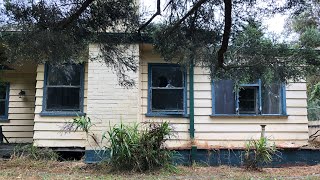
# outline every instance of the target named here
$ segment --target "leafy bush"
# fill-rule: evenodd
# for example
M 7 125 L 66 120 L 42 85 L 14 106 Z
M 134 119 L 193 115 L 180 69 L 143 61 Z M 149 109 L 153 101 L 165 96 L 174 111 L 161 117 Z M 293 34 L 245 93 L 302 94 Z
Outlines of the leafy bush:
M 309 100 L 308 103 L 308 120 L 311 121 L 315 121 L 320 120 L 320 100 L 316 99 L 318 100 L 312 100 L 314 101 Z
M 16 146 L 13 153 L 12 158 L 26 158 L 34 160 L 42 160 L 49 161 L 47 160 L 53 161 L 57 161 L 59 157 L 59 155 L 51 149 L 47 148 L 42 148 L 36 147 L 30 144 L 31 145 L 26 145 Z
M 273 159 L 273 155 L 275 155 L 277 151 L 277 150 L 274 144 L 272 145 L 268 144 L 268 139 L 264 137 L 262 137 L 258 140 L 251 140 L 246 143 L 245 151 L 244 156 L 244 165 L 246 169 L 255 170 L 256 170 L 260 169 L 261 165 L 271 163 Z
M 163 167 L 167 167 L 171 164 L 172 160 L 172 152 L 164 148 L 164 143 L 172 134 L 171 128 L 168 122 L 162 123 L 150 123 L 148 127 L 142 126 L 140 131 L 140 126 L 136 124 L 132 125 L 126 125 L 122 124 L 113 126 L 108 132 L 108 137 L 104 136 L 104 138 L 108 139 L 110 143 L 110 164 L 114 169 L 119 170 L 125 170 L 142 171 L 153 170 L 157 168 Z

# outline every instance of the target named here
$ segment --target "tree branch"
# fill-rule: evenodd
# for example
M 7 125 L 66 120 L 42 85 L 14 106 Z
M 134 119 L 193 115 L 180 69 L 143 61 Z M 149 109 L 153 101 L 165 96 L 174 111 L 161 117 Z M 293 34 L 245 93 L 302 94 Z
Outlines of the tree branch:
M 207 0 L 199 0 L 184 16 L 176 23 L 175 24 L 168 33 L 170 33 L 175 29 L 187 18 L 191 15 L 199 8 L 200 8 L 203 3 L 207 2 Z
M 85 2 L 83 2 L 80 8 L 73 14 L 69 17 L 65 19 L 59 23 L 58 28 L 62 28 L 63 29 L 65 28 L 75 20 L 80 17 L 80 16 L 88 7 L 94 0 L 85 0 Z
M 145 23 L 138 29 L 138 33 L 140 33 L 140 31 L 149 25 L 153 20 L 156 16 L 161 15 L 160 2 L 160 0 L 157 0 L 157 10 L 155 14 Z
M 231 10 L 232 12 L 232 0 L 224 0 L 225 8 L 225 24 L 223 37 L 221 46 L 218 52 L 218 58 L 217 67 L 224 68 L 224 55 L 227 50 L 230 36 L 232 23 Z

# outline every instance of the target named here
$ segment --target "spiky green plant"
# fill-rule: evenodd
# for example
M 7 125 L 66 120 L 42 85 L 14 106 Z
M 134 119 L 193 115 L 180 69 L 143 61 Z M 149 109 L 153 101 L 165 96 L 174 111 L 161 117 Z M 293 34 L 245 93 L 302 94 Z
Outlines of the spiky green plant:
M 122 124 L 112 126 L 103 139 L 108 139 L 110 143 L 110 147 L 106 147 L 110 149 L 110 165 L 116 170 L 125 170 L 142 171 L 153 170 L 157 168 L 164 167 L 170 167 L 172 160 L 172 152 L 164 148 L 164 143 L 172 134 L 172 130 L 168 122 L 162 123 L 151 123 L 145 128 L 139 126 L 139 124 L 127 125 Z
M 244 156 L 244 165 L 246 169 L 256 170 L 260 169 L 262 165 L 271 163 L 273 159 L 273 156 L 276 154 L 277 150 L 275 145 L 269 143 L 267 138 L 265 137 L 261 137 L 260 139 L 256 140 L 249 140 L 246 144 Z

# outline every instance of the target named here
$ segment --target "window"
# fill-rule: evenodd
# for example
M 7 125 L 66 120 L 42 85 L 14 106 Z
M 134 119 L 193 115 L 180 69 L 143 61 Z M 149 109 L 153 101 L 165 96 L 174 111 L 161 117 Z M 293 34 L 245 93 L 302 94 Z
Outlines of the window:
M 0 120 L 7 120 L 8 118 L 8 114 L 9 98 L 9 83 L 1 83 L 0 81 Z
M 43 110 L 42 115 L 79 115 L 83 110 L 83 82 L 84 70 L 83 65 L 76 65 L 72 64 L 74 65 L 70 65 L 56 66 L 46 65 L 45 72 L 44 96 L 43 103 Z
M 213 115 L 286 115 L 285 94 L 285 87 L 282 83 L 278 83 L 267 85 L 263 85 L 259 79 L 256 83 L 250 84 L 240 84 L 239 88 L 235 88 L 234 82 L 231 80 L 221 80 L 219 81 L 213 82 L 212 89 L 212 102 L 213 106 L 212 109 Z
M 148 79 L 148 111 L 147 115 L 186 115 L 186 74 L 184 70 L 178 65 L 174 64 L 149 64 Z

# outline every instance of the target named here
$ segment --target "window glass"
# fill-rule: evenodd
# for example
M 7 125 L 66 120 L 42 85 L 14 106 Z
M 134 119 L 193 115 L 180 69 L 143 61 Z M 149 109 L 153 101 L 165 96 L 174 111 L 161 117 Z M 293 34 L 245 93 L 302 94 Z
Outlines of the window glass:
M 6 86 L 2 84 L 0 84 L 0 100 L 5 100 L 6 98 Z
M 5 116 L 6 116 L 7 100 L 7 85 L 2 83 L 0 85 L 0 116 L 4 117 Z
M 215 93 L 215 113 L 218 114 L 235 114 L 235 101 L 234 84 L 232 80 L 219 80 L 221 81 L 217 81 L 214 83 Z
M 234 90 L 234 84 L 232 80 L 221 80 L 214 82 L 214 92 L 213 96 L 214 100 L 213 113 L 217 114 L 271 114 L 276 115 L 285 114 L 285 110 L 282 106 L 283 101 L 285 101 L 285 97 L 282 97 L 282 83 L 275 83 L 270 85 L 266 85 L 262 86 L 261 81 L 251 84 L 243 84 L 235 94 Z
M 83 65 L 72 65 L 56 66 L 52 66 L 48 65 L 46 73 L 47 73 L 46 94 L 46 109 L 44 110 L 51 111 L 81 111 L 81 105 L 80 107 L 81 97 L 81 93 L 83 89 L 80 82 L 83 70 Z
M 183 75 L 180 67 L 161 67 L 157 66 L 159 67 L 152 67 L 152 87 L 183 87 Z
M 257 95 L 258 87 L 241 87 L 239 91 L 239 112 L 241 114 L 257 114 L 258 108 Z
M 47 84 L 50 85 L 80 85 L 80 81 L 81 65 L 65 65 L 63 66 L 49 66 L 48 71 L 48 77 Z
M 5 101 L 1 101 L 0 99 L 0 116 L 5 116 L 5 109 L 6 107 L 5 104 L 6 106 Z
M 48 88 L 47 91 L 47 110 L 80 110 L 80 96 L 79 91 L 80 93 L 80 88 Z
M 265 114 L 281 114 L 281 84 L 272 84 L 270 85 L 266 85 L 262 87 L 262 113 Z
M 164 89 L 154 89 L 152 93 L 152 110 L 155 111 L 159 111 L 164 110 L 168 111 L 177 110 L 183 110 L 183 89 L 174 89 L 170 90 Z
M 184 113 L 185 109 L 185 92 L 184 73 L 180 66 L 174 65 L 165 64 L 163 65 L 150 65 L 150 72 L 149 76 L 151 83 L 149 86 L 149 107 L 148 112 L 154 112 L 166 114 L 171 114 Z

